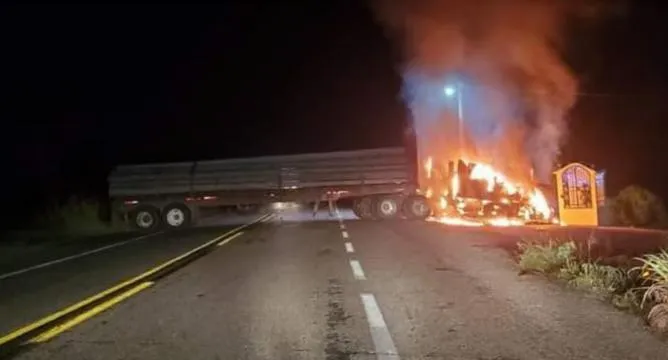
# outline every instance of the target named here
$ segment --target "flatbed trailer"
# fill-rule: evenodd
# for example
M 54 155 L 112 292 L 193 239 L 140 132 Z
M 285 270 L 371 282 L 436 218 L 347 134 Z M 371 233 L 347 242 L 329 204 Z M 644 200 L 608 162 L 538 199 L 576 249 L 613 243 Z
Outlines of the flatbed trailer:
M 208 207 L 233 206 L 242 209 L 247 207 L 289 202 L 309 203 L 334 202 L 340 199 L 349 198 L 353 199 L 353 210 L 358 217 L 367 219 L 425 219 L 431 212 L 427 199 L 420 194 L 414 163 L 403 147 L 348 151 L 185 162 L 126 165 L 117 166 L 109 175 L 109 195 L 131 225 L 142 230 L 156 230 L 160 228 L 181 228 L 197 222 L 201 208 Z

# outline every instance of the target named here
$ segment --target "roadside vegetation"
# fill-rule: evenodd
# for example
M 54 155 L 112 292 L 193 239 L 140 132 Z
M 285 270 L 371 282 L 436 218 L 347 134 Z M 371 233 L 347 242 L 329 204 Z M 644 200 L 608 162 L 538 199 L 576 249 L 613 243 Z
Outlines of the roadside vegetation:
M 79 238 L 109 234 L 126 230 L 123 220 L 112 217 L 105 221 L 102 216 L 104 208 L 98 201 L 71 199 L 63 203 L 52 205 L 36 217 L 28 226 L 18 229 L 8 231 L 1 236 L 5 241 L 36 242 L 73 240 Z
M 528 273 L 538 273 L 573 288 L 585 291 L 612 304 L 619 309 L 637 314 L 643 317 L 654 331 L 663 335 L 668 335 L 668 251 L 664 250 L 631 259 L 620 258 L 614 259 L 594 259 L 592 255 L 596 240 L 591 238 L 584 242 L 576 242 L 571 239 L 549 238 L 523 240 L 519 244 L 518 263 L 521 270 L 519 274 Z
M 668 228 L 668 213 L 661 198 L 644 188 L 636 185 L 630 185 L 620 191 L 618 195 L 610 199 L 606 205 L 610 210 L 615 225 L 632 227 L 651 228 L 655 229 Z
M 622 239 L 630 243 L 615 242 L 593 233 L 586 239 L 579 239 L 551 237 L 538 237 L 522 240 L 518 245 L 517 259 L 521 274 L 526 273 L 538 273 L 572 288 L 582 290 L 599 298 L 609 302 L 618 309 L 631 312 L 643 317 L 655 332 L 668 337 L 668 236 L 657 232 L 658 239 L 640 238 Z M 620 191 L 618 195 L 608 200 L 605 205 L 614 225 L 627 227 L 653 229 L 668 229 L 668 214 L 662 200 L 648 190 L 636 185 L 631 185 Z

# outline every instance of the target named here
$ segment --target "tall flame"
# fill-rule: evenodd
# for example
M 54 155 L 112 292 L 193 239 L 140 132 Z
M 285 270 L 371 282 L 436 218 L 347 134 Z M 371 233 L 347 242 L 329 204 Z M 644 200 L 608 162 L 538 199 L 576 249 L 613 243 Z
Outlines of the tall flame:
M 458 173 L 454 173 L 451 181 L 451 185 L 453 197 L 455 197 L 459 195 L 460 185 L 460 180 L 459 175 Z
M 483 181 L 486 191 L 490 193 L 500 191 L 502 196 L 494 200 L 497 204 L 510 205 L 512 201 L 511 197 L 516 198 L 520 197 L 526 201 L 515 217 L 501 216 L 496 209 L 488 213 L 494 217 L 483 219 L 464 219 L 466 205 L 459 196 L 461 191 L 461 176 L 455 168 L 450 178 L 450 184 L 451 197 L 447 197 L 449 191 L 445 190 L 438 200 L 438 207 L 442 210 L 446 210 L 450 205 L 455 212 L 450 212 L 451 215 L 443 215 L 435 220 L 452 225 L 479 226 L 486 224 L 494 226 L 514 226 L 521 225 L 532 218 L 554 222 L 552 211 L 543 192 L 536 188 L 510 179 L 506 175 L 489 164 L 476 162 L 475 161 L 468 176 L 471 180 Z M 424 165 L 429 174 L 432 169 L 433 157 L 428 157 Z M 479 198 L 480 204 L 490 204 L 492 200 Z M 425 194 L 431 198 L 434 194 L 430 186 Z M 484 211 L 480 209 L 477 216 L 485 216 Z M 453 202 L 447 200 L 452 198 Z
M 503 174 L 498 171 L 494 170 L 490 165 L 484 164 L 476 164 L 473 169 L 470 176 L 472 180 L 482 180 L 486 181 L 487 185 L 487 191 L 491 192 L 496 184 L 500 184 L 503 188 L 505 192 L 509 194 L 513 194 L 518 191 L 518 187 L 510 182 Z
M 544 220 L 546 220 L 550 218 L 552 214 L 551 210 L 543 193 L 538 189 L 534 189 L 534 190 L 529 198 L 529 203 L 537 213 L 541 215 Z
M 433 165 L 433 161 L 432 157 L 428 157 L 424 164 L 426 175 L 426 176 L 429 180 L 431 177 Z

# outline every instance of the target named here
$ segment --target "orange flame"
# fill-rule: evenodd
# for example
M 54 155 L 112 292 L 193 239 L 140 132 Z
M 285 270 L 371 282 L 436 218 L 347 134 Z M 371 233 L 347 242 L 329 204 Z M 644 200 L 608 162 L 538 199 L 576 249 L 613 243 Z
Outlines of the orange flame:
M 491 212 L 492 218 L 471 220 L 458 216 L 442 216 L 432 220 L 451 225 L 470 226 L 481 226 L 485 225 L 498 226 L 515 226 L 522 225 L 527 221 L 536 216 L 546 221 L 559 222 L 553 216 L 552 211 L 543 193 L 538 188 L 526 187 L 518 182 L 513 182 L 505 175 L 488 164 L 476 162 L 471 170 L 470 176 L 471 180 L 479 180 L 484 181 L 487 192 L 493 192 L 497 188 L 507 195 L 498 200 L 503 204 L 511 204 L 510 196 L 518 194 L 525 198 L 527 206 L 521 209 L 515 218 L 497 216 L 496 210 Z M 449 204 L 445 196 L 441 196 L 438 200 L 438 207 L 444 211 L 449 205 L 454 205 L 454 209 L 463 217 L 465 204 L 457 201 L 461 188 L 460 174 L 455 170 L 450 180 L 451 199 L 455 199 L 455 203 Z M 432 157 L 428 157 L 424 164 L 429 178 L 431 176 L 433 161 Z M 427 190 L 426 197 L 433 197 L 433 192 L 430 186 Z M 483 211 L 479 210 L 477 216 L 484 216 Z M 481 199 L 482 204 L 490 201 Z M 447 195 L 447 191 L 443 191 L 443 195 Z
M 428 179 L 431 178 L 432 173 L 433 163 L 432 157 L 428 157 L 424 164 L 426 173 L 426 176 Z
M 445 197 L 441 197 L 439 202 L 439 206 L 441 210 L 443 210 L 447 208 L 447 201 Z
M 498 218 L 493 218 L 488 220 L 489 224 L 493 226 L 519 226 L 524 225 L 524 222 L 518 219 L 513 219 L 504 217 L 500 217 Z
M 537 213 L 541 215 L 544 220 L 549 219 L 552 214 L 552 212 L 543 193 L 539 189 L 535 189 L 532 193 L 529 198 L 529 203 Z
M 487 191 L 493 191 L 495 185 L 500 184 L 503 188 L 505 192 L 509 194 L 513 194 L 518 191 L 518 187 L 510 182 L 503 174 L 497 171 L 490 166 L 485 164 L 476 164 L 472 170 L 470 175 L 472 180 L 484 180 L 487 184 Z
M 434 219 L 438 222 L 449 225 L 462 226 L 483 226 L 483 223 L 478 221 L 469 220 L 457 217 L 444 216 L 436 219 Z

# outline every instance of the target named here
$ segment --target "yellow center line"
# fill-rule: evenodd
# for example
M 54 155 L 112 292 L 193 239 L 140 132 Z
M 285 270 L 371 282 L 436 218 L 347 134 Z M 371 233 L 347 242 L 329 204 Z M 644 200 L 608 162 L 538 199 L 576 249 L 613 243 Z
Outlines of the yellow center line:
M 243 230 L 229 237 L 217 244 L 218 247 L 222 246 L 226 244 L 232 240 L 244 234 Z
M 236 232 L 263 220 L 272 214 L 266 214 L 249 223 L 241 226 L 240 226 L 229 231 L 186 253 L 148 270 L 143 273 L 87 298 L 64 309 L 60 310 L 34 322 L 0 337 L 0 346 L 24 335 L 55 320 L 72 312 L 76 311 L 93 303 L 132 284 L 147 278 L 197 252 L 215 243 Z
M 67 330 L 95 316 L 128 298 L 153 285 L 153 282 L 147 281 L 140 284 L 114 297 L 71 319 L 48 330 L 29 341 L 31 343 L 39 343 L 47 341 Z

